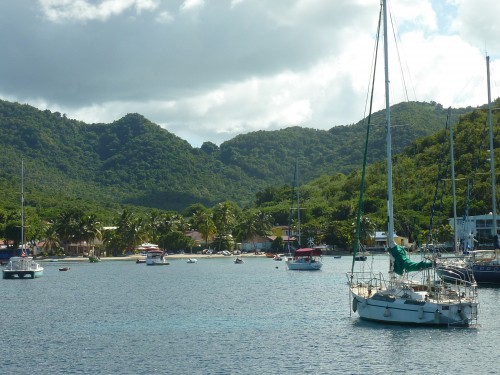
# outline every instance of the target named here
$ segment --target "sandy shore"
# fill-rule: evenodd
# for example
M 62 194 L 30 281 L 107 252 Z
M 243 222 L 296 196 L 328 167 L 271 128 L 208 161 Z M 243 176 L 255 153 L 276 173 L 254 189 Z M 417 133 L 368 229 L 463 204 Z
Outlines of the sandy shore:
M 265 255 L 256 255 L 252 253 L 246 253 L 248 254 L 243 254 L 227 256 L 221 255 L 187 254 L 175 254 L 166 256 L 167 259 L 187 259 L 191 258 L 202 259 L 219 258 L 244 257 L 265 257 Z M 45 262 L 68 261 L 84 261 L 89 262 L 89 258 L 81 256 L 79 257 L 58 257 L 36 258 L 36 261 Z M 146 256 L 138 255 L 129 255 L 131 256 L 107 257 L 100 257 L 101 261 L 135 261 L 138 259 L 146 259 Z

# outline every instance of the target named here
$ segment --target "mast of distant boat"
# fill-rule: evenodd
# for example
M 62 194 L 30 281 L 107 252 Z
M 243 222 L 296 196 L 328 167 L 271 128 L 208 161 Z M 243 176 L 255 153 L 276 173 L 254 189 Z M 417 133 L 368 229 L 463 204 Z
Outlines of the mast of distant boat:
M 487 79 L 488 101 L 488 121 L 489 129 L 490 163 L 491 180 L 492 188 L 492 208 L 493 230 L 493 236 L 497 235 L 497 230 L 496 207 L 496 192 L 495 188 L 496 182 L 495 172 L 494 157 L 494 141 L 493 137 L 492 116 L 491 100 L 490 79 L 489 56 L 486 56 L 487 72 Z M 496 244 L 493 245 L 496 246 Z
M 21 252 L 23 256 L 25 252 L 25 239 L 24 212 L 24 160 L 22 160 L 21 171 L 21 239 L 20 237 L 21 243 Z
M 453 203 L 453 217 L 454 239 L 454 252 L 457 254 L 459 250 L 457 245 L 459 241 L 458 238 L 457 221 L 456 198 L 456 183 L 455 178 L 454 155 L 453 129 L 451 119 L 452 114 L 451 110 L 451 106 L 448 109 L 448 122 L 450 130 L 450 148 L 451 170 L 452 189 Z

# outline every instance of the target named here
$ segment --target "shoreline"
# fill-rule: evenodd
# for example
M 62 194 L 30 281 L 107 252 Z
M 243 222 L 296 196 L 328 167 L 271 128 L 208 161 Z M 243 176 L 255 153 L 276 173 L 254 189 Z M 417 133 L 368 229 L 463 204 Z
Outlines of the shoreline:
M 253 254 L 246 254 L 232 255 L 228 256 L 216 254 L 209 255 L 201 254 L 179 254 L 165 255 L 165 258 L 170 259 L 188 259 L 192 258 L 201 259 L 222 258 L 243 257 L 266 257 L 265 254 L 260 254 L 256 255 L 252 253 Z M 85 262 L 89 262 L 89 257 L 77 256 L 79 257 L 64 256 L 66 257 L 55 257 L 37 258 L 33 260 L 40 262 L 53 262 L 64 261 Z M 131 255 L 127 256 L 105 257 L 100 257 L 100 261 L 128 261 L 145 260 L 147 256 L 139 255 Z
M 228 256 L 220 254 L 213 254 L 209 255 L 203 254 L 174 254 L 164 256 L 168 259 L 188 259 L 192 258 L 201 259 L 224 258 L 230 258 L 239 257 L 252 258 L 250 257 L 262 258 L 267 256 L 264 254 L 244 253 L 246 254 L 230 255 Z M 34 260 L 38 262 L 89 262 L 89 257 L 77 256 L 79 257 L 64 256 L 66 257 L 57 257 L 35 258 Z M 108 257 L 101 257 L 100 260 L 103 261 L 128 261 L 145 260 L 147 256 L 140 255 L 135 255 L 124 256 Z M 322 255 L 327 257 L 334 256 L 350 256 L 351 254 L 338 253 L 340 254 L 334 254 Z

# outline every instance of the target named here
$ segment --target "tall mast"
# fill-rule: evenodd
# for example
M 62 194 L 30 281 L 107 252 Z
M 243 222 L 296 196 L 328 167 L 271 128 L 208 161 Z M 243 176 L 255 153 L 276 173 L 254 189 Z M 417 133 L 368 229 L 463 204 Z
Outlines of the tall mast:
M 456 183 L 455 179 L 454 156 L 454 150 L 453 133 L 453 129 L 451 119 L 452 114 L 450 106 L 448 109 L 448 122 L 450 130 L 450 148 L 451 170 L 452 187 L 453 205 L 453 217 L 454 239 L 454 243 L 453 247 L 456 254 L 458 251 L 457 245 L 458 239 L 457 221 L 456 200 Z
M 298 243 L 299 249 L 301 246 L 301 227 L 300 229 L 301 224 L 300 205 L 300 191 L 299 178 L 298 161 L 298 157 L 296 160 L 296 176 L 297 196 L 297 210 L 298 230 Z
M 385 90 L 386 112 L 386 141 L 387 163 L 387 187 L 388 231 L 388 244 L 390 248 L 395 247 L 394 238 L 394 229 L 393 206 L 392 177 L 392 162 L 391 139 L 390 109 L 389 90 L 389 78 L 388 55 L 388 44 L 387 21 L 387 7 L 386 0 L 383 0 L 383 18 L 384 40 L 384 50 L 385 72 Z
M 24 162 L 22 158 L 21 175 L 21 248 L 23 252 L 24 250 L 25 237 L 24 230 L 24 180 Z
M 493 222 L 493 236 L 497 234 L 496 204 L 496 192 L 495 188 L 496 182 L 495 174 L 494 151 L 494 142 L 493 135 L 492 116 L 491 99 L 490 80 L 489 56 L 486 56 L 487 72 L 487 79 L 488 101 L 488 123 L 489 127 L 490 159 L 490 166 L 492 189 L 492 216 Z

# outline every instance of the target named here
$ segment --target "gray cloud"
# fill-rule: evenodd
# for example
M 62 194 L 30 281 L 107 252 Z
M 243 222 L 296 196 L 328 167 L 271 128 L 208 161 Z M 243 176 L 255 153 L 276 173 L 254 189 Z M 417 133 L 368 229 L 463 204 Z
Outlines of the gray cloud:
M 379 2 L 312 0 L 267 1 L 263 0 L 215 1 L 104 0 L 100 1 L 7 0 L 0 3 L 0 35 L 3 57 L 0 61 L 0 97 L 62 112 L 73 118 L 89 122 L 111 122 L 130 112 L 138 112 L 198 147 L 204 141 L 220 143 L 242 132 L 298 125 L 327 129 L 335 125 L 352 123 L 361 120 Z M 430 61 L 444 82 L 438 87 L 438 76 L 426 77 L 418 100 L 453 101 L 451 90 L 460 91 L 456 84 L 450 87 L 448 83 L 458 78 L 442 76 L 450 62 L 439 48 L 444 48 L 451 38 L 459 38 L 450 46 L 473 55 L 468 62 L 479 65 L 458 67 L 455 71 L 465 78 L 476 77 L 485 65 L 480 63 L 483 46 L 469 46 L 480 37 L 480 31 L 474 28 L 474 19 L 465 12 L 472 0 L 463 0 L 459 7 L 451 8 L 459 15 L 454 22 L 440 16 L 451 5 L 441 0 L 433 10 L 429 1 L 416 8 L 412 1 L 402 1 L 396 10 L 403 40 L 411 40 L 412 46 L 408 56 L 430 56 L 409 61 L 414 75 L 421 76 Z M 495 66 L 500 46 L 493 44 L 490 50 Z M 472 105 L 480 104 L 472 93 L 462 101 Z M 485 5 L 498 8 L 492 0 L 480 0 Z M 454 58 L 463 58 L 452 51 Z M 484 27 L 484 34 L 492 31 Z

